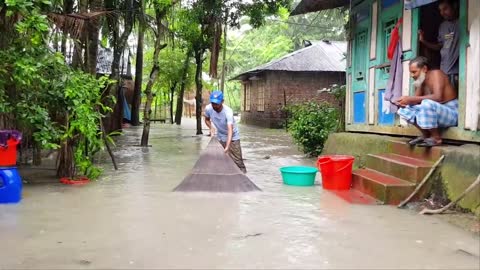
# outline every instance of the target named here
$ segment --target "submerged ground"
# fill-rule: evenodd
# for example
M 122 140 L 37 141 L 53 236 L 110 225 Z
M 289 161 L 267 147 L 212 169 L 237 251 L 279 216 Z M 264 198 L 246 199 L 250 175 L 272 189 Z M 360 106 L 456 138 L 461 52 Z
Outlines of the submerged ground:
M 170 192 L 189 172 L 208 141 L 209 137 L 196 137 L 193 120 L 187 119 L 182 127 L 158 124 L 153 125 L 149 149 L 136 148 L 142 130 L 133 128 L 126 130 L 126 136 L 122 137 L 116 152 L 120 170 L 115 172 L 107 162 L 104 177 L 99 181 L 80 187 L 64 186 L 60 184 L 25 185 L 23 202 L 17 205 L 0 205 L 0 269 L 22 268 L 63 269 L 136 268 L 283 268 L 287 269 L 324 268 L 405 268 L 480 269 L 480 240 L 478 235 L 469 233 L 436 217 L 419 216 L 412 212 L 388 206 L 367 206 L 350 204 L 318 186 L 304 188 L 283 186 L 278 169 L 286 165 L 314 165 L 314 161 L 303 158 L 284 131 L 260 129 L 242 126 L 242 144 L 249 177 L 264 191 L 250 194 L 188 194 Z

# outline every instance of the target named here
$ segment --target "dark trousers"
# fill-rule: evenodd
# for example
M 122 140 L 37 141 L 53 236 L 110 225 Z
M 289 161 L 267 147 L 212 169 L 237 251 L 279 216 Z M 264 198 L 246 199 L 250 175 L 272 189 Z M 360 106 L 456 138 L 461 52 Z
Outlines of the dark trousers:
M 231 141 L 230 147 L 228 153 L 235 163 L 240 169 L 243 173 L 246 173 L 247 171 L 245 165 L 243 161 L 242 152 L 240 141 L 241 140 Z M 225 149 L 226 145 L 226 142 L 221 142 L 222 145 Z

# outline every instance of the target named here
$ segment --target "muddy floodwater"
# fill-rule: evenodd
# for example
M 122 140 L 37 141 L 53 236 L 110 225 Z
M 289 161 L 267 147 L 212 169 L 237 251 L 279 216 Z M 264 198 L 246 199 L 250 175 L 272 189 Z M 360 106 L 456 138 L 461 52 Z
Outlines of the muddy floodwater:
M 378 268 L 409 269 L 430 268 L 453 269 L 480 269 L 480 237 L 452 225 L 436 217 L 417 215 L 413 212 L 388 206 L 352 205 L 318 186 L 312 187 L 290 187 L 282 184 L 279 168 L 288 165 L 314 165 L 314 160 L 304 158 L 283 130 L 268 130 L 241 126 L 242 144 L 249 178 L 264 191 L 245 194 L 174 193 L 170 191 L 179 184 L 193 166 L 201 151 L 209 143 L 209 137 L 195 137 L 194 120 L 186 119 L 183 127 L 154 123 L 150 141 L 151 147 L 144 149 L 137 147 L 141 129 L 131 128 L 126 130 L 126 136 L 120 138 L 115 153 L 121 170 L 115 172 L 106 159 L 104 175 L 100 180 L 81 187 L 66 186 L 59 184 L 25 185 L 23 201 L 17 205 L 0 205 L 0 269 L 26 268 L 49 269 L 69 269 L 212 268 L 282 268 L 287 269 Z M 317 175 L 317 184 L 322 180 Z

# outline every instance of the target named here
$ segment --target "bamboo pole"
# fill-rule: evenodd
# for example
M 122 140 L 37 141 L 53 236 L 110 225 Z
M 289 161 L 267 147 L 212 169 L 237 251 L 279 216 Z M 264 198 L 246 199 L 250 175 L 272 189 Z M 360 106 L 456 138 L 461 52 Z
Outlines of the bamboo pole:
M 443 154 L 438 161 L 437 159 L 437 161 L 430 170 L 429 172 L 423 179 L 419 185 L 417 185 L 416 189 L 412 192 L 410 196 L 400 203 L 397 207 L 400 208 L 404 207 L 420 190 L 423 187 L 435 170 L 440 164 L 444 159 L 445 157 Z
M 426 214 L 440 214 L 444 212 L 452 207 L 456 204 L 461 200 L 469 193 L 478 185 L 480 184 L 480 173 L 477 177 L 477 179 L 456 199 L 444 207 L 439 209 L 434 210 L 426 208 L 423 209 L 419 214 L 423 215 Z

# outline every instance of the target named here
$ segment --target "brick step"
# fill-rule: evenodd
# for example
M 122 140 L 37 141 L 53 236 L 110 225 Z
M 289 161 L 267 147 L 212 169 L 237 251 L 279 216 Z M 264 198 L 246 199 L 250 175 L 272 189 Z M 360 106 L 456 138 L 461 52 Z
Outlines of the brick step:
M 442 151 L 444 147 L 436 147 L 428 148 L 411 146 L 407 144 L 408 139 L 403 141 L 390 141 L 391 148 L 393 153 L 400 155 L 418 159 L 434 161 L 438 160 L 442 156 Z
M 412 193 L 415 188 L 415 184 L 395 177 L 390 176 L 374 170 L 368 169 L 361 169 L 353 171 L 352 175 L 352 188 L 375 198 L 381 201 L 385 204 L 398 204 Z
M 333 193 L 333 194 L 349 203 L 353 204 L 368 205 L 380 205 L 384 203 L 375 198 L 365 193 L 355 189 L 350 189 L 348 190 L 329 190 L 329 192 Z
M 417 159 L 400 155 L 394 154 L 379 154 L 377 155 L 369 154 L 366 159 L 366 167 L 385 174 L 404 180 L 409 181 L 413 183 L 417 183 L 421 181 L 426 175 L 430 169 L 434 164 L 430 161 Z

